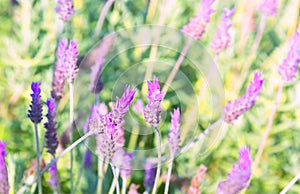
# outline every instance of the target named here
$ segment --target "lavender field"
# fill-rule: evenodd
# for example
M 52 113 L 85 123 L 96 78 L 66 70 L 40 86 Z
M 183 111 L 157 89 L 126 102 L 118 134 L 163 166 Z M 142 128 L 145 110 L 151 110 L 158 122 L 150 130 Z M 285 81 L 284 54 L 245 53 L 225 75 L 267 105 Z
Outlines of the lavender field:
M 83 194 L 104 193 L 130 194 L 183 193 L 192 194 L 281 193 L 300 193 L 300 84 L 299 77 L 300 47 L 300 0 L 188 0 L 184 1 L 170 0 L 54 0 L 0 0 L 0 194 L 59 193 Z

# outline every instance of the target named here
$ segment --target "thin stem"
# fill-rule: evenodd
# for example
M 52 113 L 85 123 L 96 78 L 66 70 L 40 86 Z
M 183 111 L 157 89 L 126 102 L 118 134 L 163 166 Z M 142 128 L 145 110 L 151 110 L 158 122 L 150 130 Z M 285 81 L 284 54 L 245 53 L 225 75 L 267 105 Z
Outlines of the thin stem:
M 38 127 L 37 123 L 35 123 L 34 126 L 35 130 L 36 144 L 36 152 L 37 168 L 37 174 L 40 174 L 40 153 L 39 142 Z M 39 194 L 42 194 L 42 187 L 41 176 L 39 176 L 38 179 L 38 190 Z
M 104 161 L 104 157 L 103 160 L 99 158 L 101 157 L 99 155 L 98 157 L 98 178 L 97 189 L 97 193 L 102 193 L 102 187 L 103 173 L 104 173 L 103 168 L 105 162 Z
M 168 170 L 166 183 L 165 186 L 164 194 L 168 194 L 169 186 L 171 175 L 173 162 L 173 158 L 174 158 L 173 154 L 171 154 L 169 164 Z
M 114 177 L 113 184 L 111 185 L 115 185 L 117 193 L 118 194 L 120 194 L 120 189 L 119 185 L 118 178 L 119 175 L 117 174 L 119 174 L 117 169 L 114 168 L 112 164 L 111 166 Z
M 254 58 L 256 56 L 257 50 L 261 41 L 264 31 L 266 24 L 267 15 L 263 15 L 260 21 L 259 27 L 253 44 L 250 50 L 250 52 L 247 59 L 245 64 L 239 80 L 241 81 L 240 84 L 237 84 L 237 89 L 238 89 L 237 93 L 241 88 L 243 83 L 246 78 L 248 72 Z
M 122 194 L 126 194 L 126 189 L 127 179 L 128 178 L 124 177 L 122 179 Z
M 205 137 L 205 135 L 209 134 L 210 132 L 223 122 L 223 119 L 221 118 L 215 122 L 206 129 L 195 138 L 194 139 L 194 140 L 185 146 L 180 150 L 180 154 L 182 154 L 186 152 L 192 147 L 200 140 Z
M 100 13 L 97 23 L 94 35 L 94 39 L 96 39 L 99 35 L 101 31 L 104 21 L 105 18 L 108 12 L 114 1 L 115 0 L 110 0 L 106 1 L 106 2 Z
M 184 47 L 181 53 L 180 54 L 180 55 L 168 78 L 164 86 L 162 91 L 165 93 L 166 93 L 170 85 L 177 73 L 182 63 L 189 48 L 193 40 L 193 39 L 189 37 L 189 38 Z
M 158 151 L 158 158 L 157 169 L 156 173 L 155 182 L 153 188 L 152 194 L 156 194 L 156 190 L 157 188 L 160 175 L 161 165 L 161 141 L 160 132 L 157 127 L 155 127 L 156 137 L 157 137 Z
M 259 146 L 258 151 L 255 157 L 255 159 L 253 165 L 253 171 L 255 171 L 258 165 L 262 154 L 268 137 L 270 131 L 274 120 L 275 115 L 279 102 L 281 98 L 283 86 L 284 82 L 282 81 L 281 81 L 279 86 L 278 89 L 274 103 L 271 114 L 270 114 L 267 126 L 264 132 L 261 142 Z
M 300 179 L 300 171 L 288 184 L 280 193 L 280 194 L 284 194 L 288 192 L 287 191 Z
M 90 131 L 83 136 L 77 140 L 71 145 L 62 152 L 58 156 L 45 166 L 43 170 L 37 176 L 33 178 L 31 182 L 25 184 L 17 193 L 17 194 L 21 194 L 24 193 L 27 188 L 37 181 L 40 176 L 44 173 L 55 163 L 62 157 L 69 152 L 74 148 L 80 143 L 90 136 L 94 134 L 92 131 Z
M 73 123 L 74 117 L 73 106 L 73 102 L 74 88 L 72 83 L 69 83 L 70 100 L 70 124 L 69 122 L 70 126 L 70 146 L 73 142 Z M 70 190 L 71 194 L 73 194 L 73 152 L 71 149 L 70 154 Z

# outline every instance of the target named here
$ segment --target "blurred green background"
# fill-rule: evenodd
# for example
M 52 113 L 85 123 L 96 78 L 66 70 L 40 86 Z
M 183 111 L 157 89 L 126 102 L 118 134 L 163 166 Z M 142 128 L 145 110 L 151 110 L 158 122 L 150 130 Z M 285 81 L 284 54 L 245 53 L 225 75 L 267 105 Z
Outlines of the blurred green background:
M 206 33 L 202 42 L 211 54 L 210 44 L 213 39 L 224 8 L 235 6 L 237 10 L 233 18 L 233 27 L 229 30 L 232 37 L 230 47 L 219 56 L 218 65 L 224 84 L 226 100 L 232 100 L 244 93 L 245 86 L 249 81 L 254 70 L 262 70 L 265 79 L 264 88 L 255 107 L 245 114 L 232 126 L 228 126 L 227 132 L 217 146 L 208 153 L 195 158 L 194 153 L 189 152 L 174 164 L 173 173 L 179 177 L 193 178 L 200 164 L 206 165 L 208 169 L 207 174 L 201 186 L 201 193 L 215 193 L 218 181 L 224 180 L 238 158 L 238 151 L 241 146 L 250 145 L 253 159 L 254 158 L 272 108 L 278 85 L 281 80 L 277 72 L 278 66 L 286 55 L 288 47 L 287 41 L 296 29 L 300 29 L 299 14 L 300 0 L 279 0 L 279 10 L 276 17 L 268 17 L 266 26 L 261 42 L 251 66 L 244 81 L 239 79 L 243 71 L 243 66 L 248 58 L 249 50 L 254 40 L 261 15 L 256 8 L 259 1 L 255 0 L 251 1 L 235 0 L 221 1 L 217 0 L 213 6 L 216 10 L 212 17 Z M 22 181 L 28 180 L 28 175 L 23 173 L 31 167 L 31 160 L 35 158 L 33 125 L 27 117 L 27 112 L 30 101 L 30 85 L 32 81 L 42 81 L 42 97 L 44 101 L 50 95 L 53 69 L 55 62 L 55 54 L 56 42 L 60 21 L 54 11 L 57 2 L 44 0 L 37 1 L 31 0 L 14 1 L 0 0 L 0 139 L 7 142 L 9 178 L 11 186 L 11 193 L 15 193 L 22 185 Z M 62 36 L 75 39 L 79 42 L 80 58 L 84 57 L 94 45 L 94 41 L 99 41 L 105 35 L 124 28 L 147 24 L 158 24 L 160 17 L 165 16 L 167 20 L 161 25 L 179 29 L 188 22 L 190 17 L 194 17 L 200 7 L 200 0 L 178 1 L 174 0 L 152 1 L 117 0 L 109 10 L 99 37 L 94 38 L 95 27 L 100 13 L 106 1 L 102 0 L 75 0 L 74 5 L 76 12 L 71 21 L 66 26 Z M 253 179 L 246 193 L 278 193 L 300 170 L 300 82 L 298 78 L 290 84 L 285 85 L 282 96 L 269 137 L 258 168 L 254 171 Z M 93 169 L 84 171 L 77 193 L 91 193 L 96 189 L 97 171 L 96 156 L 94 162 Z M 68 127 L 68 93 L 58 105 L 58 134 L 62 135 Z M 61 193 L 69 192 L 68 175 L 68 169 L 62 165 L 69 160 L 67 155 L 58 165 L 61 181 Z M 211 111 L 210 107 L 203 101 L 200 105 L 201 109 L 199 132 L 208 125 L 207 116 Z M 76 159 L 75 170 L 79 170 L 84 153 L 85 147 L 81 145 L 76 151 Z M 133 173 L 131 181 L 136 184 L 143 184 L 143 171 Z M 124 60 L 131 62 L 140 60 L 144 55 L 137 50 L 138 54 Z M 47 183 L 48 173 L 43 176 L 44 192 L 52 193 Z M 170 192 L 180 193 L 180 187 L 173 183 Z M 300 184 L 295 184 L 289 193 L 299 193 Z M 199 90 L 202 80 L 194 79 L 193 85 Z M 111 91 L 102 91 L 103 99 L 108 100 Z M 164 3 L 174 4 L 171 9 L 160 9 Z M 237 93 L 235 85 L 244 83 L 242 90 Z M 45 152 L 43 156 L 47 163 L 51 158 Z M 107 184 L 111 177 L 111 173 L 107 172 Z M 108 90 L 113 83 L 106 83 L 103 75 Z M 40 129 L 43 136 L 44 130 L 41 124 Z M 34 187 L 27 192 L 34 192 Z M 90 102 L 84 102 L 88 107 Z M 163 168 L 166 173 L 167 165 Z M 138 141 L 147 141 L 143 139 Z

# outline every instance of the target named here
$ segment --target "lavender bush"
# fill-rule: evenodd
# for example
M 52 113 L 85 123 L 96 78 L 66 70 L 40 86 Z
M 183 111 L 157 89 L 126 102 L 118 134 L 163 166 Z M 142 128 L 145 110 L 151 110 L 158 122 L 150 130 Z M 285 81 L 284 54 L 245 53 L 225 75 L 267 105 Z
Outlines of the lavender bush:
M 8 1 L 0 0 L 3 25 L 0 32 L 1 56 L 0 120 L 0 193 L 154 193 L 214 193 L 223 194 L 246 193 L 295 193 L 300 189 L 299 156 L 299 92 L 298 67 L 300 60 L 299 9 L 298 2 L 285 0 L 233 1 L 206 0 L 185 2 L 171 0 L 161 1 L 113 1 L 99 2 L 94 0 L 82 1 L 63 0 L 53 1 Z

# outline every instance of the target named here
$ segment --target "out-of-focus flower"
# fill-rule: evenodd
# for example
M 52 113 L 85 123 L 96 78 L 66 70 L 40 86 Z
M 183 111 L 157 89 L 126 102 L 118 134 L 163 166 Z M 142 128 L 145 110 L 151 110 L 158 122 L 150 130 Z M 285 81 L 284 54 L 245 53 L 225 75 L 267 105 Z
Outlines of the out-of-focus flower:
M 130 87 L 129 86 L 125 86 L 124 92 L 122 97 L 120 98 L 117 97 L 116 104 L 115 104 L 111 113 L 112 119 L 115 125 L 121 125 L 124 123 L 124 119 L 123 119 L 129 108 L 129 106 L 133 99 L 136 91 L 134 90 L 136 89 L 130 89 Z
M 40 85 L 42 84 L 38 82 L 32 82 L 31 87 L 33 93 L 31 94 L 32 100 L 30 105 L 30 109 L 28 111 L 28 116 L 31 120 L 32 122 L 36 124 L 41 122 L 42 118 L 42 111 L 41 94 L 40 96 L 41 92 Z
M 8 178 L 8 174 L 5 160 L 6 154 L 6 152 L 5 147 L 6 147 L 5 143 L 0 140 L 0 193 L 9 193 L 9 187 Z
M 278 9 L 278 4 L 277 0 L 262 0 L 264 1 L 260 3 L 258 7 L 258 9 L 260 12 L 269 16 L 276 16 Z
M 139 99 L 138 99 L 133 106 L 133 109 L 139 114 L 143 114 L 144 106 L 143 100 Z
M 84 161 L 84 168 L 87 169 L 91 167 L 92 165 L 92 154 L 90 150 L 87 150 L 85 154 Z
M 289 40 L 290 48 L 287 56 L 279 66 L 279 67 L 278 71 L 281 76 L 282 80 L 283 80 L 286 82 L 292 81 L 296 76 L 297 70 L 298 72 L 298 67 L 300 60 L 300 36 L 299 32 L 296 31 L 292 38 Z
M 155 179 L 156 169 L 151 162 L 147 161 L 145 165 L 144 166 L 145 171 L 144 180 L 144 185 L 146 189 L 148 192 L 153 188 Z
M 57 132 L 56 125 L 57 123 L 55 119 L 56 119 L 56 108 L 55 101 L 52 99 L 48 99 L 46 102 L 46 104 L 48 108 L 48 112 L 46 116 L 48 120 L 48 122 L 44 124 L 44 126 L 46 129 L 45 137 L 46 141 L 47 152 L 51 154 L 52 154 L 53 158 L 55 155 L 55 153 L 58 146 Z
M 148 98 L 149 102 L 146 106 L 144 110 L 144 117 L 145 121 L 149 123 L 151 126 L 155 127 L 159 124 L 161 117 L 161 113 L 162 109 L 161 106 L 161 102 L 164 96 L 164 92 L 160 91 L 160 86 L 157 78 L 155 76 L 152 83 L 149 81 L 147 82 L 148 86 Z
M 79 53 L 79 52 L 77 49 L 77 43 L 75 40 L 71 40 L 69 44 L 68 48 L 65 53 L 65 58 L 64 65 L 66 69 L 65 73 L 65 77 L 67 78 L 69 83 L 73 83 L 74 80 L 78 72 L 78 68 L 76 62 L 77 64 L 77 57 Z
M 197 173 L 192 179 L 190 183 L 190 185 L 188 189 L 188 194 L 201 194 L 200 189 L 201 182 L 203 181 L 207 170 L 206 166 L 202 165 L 201 164 L 197 171 Z
M 206 27 L 209 24 L 210 20 L 210 15 L 215 12 L 215 10 L 211 8 L 212 4 L 216 1 L 214 0 L 202 0 L 201 9 L 198 13 L 196 17 L 190 19 L 190 22 L 181 29 L 182 32 L 188 35 L 193 37 L 194 39 L 199 40 L 203 39 L 203 34 L 205 33 Z
M 49 169 L 50 178 L 49 178 L 48 182 L 51 186 L 53 190 L 57 190 L 58 182 L 59 181 L 57 168 L 56 163 L 52 165 Z
M 131 161 L 133 157 L 133 153 L 124 153 L 123 157 L 123 161 L 120 167 L 120 174 L 122 178 L 128 178 L 132 173 L 132 166 Z
M 172 126 L 170 131 L 168 135 L 169 150 L 170 150 L 171 155 L 173 155 L 179 150 L 180 138 L 180 111 L 178 107 L 177 110 L 176 108 L 172 114 L 171 112 L 172 122 Z
M 233 101 L 229 101 L 225 107 L 223 113 L 223 117 L 224 121 L 230 124 L 233 124 L 233 120 L 234 121 L 240 116 L 244 113 L 246 112 L 254 106 L 261 90 L 262 89 L 262 85 L 264 81 L 260 72 L 254 72 L 254 77 L 252 81 L 248 87 L 246 88 L 246 92 L 244 95 L 237 99 Z
M 57 57 L 57 62 L 56 60 L 54 75 L 52 83 L 52 88 L 51 95 L 56 101 L 60 100 L 63 96 L 63 92 L 65 84 L 65 77 L 64 73 L 65 71 L 64 62 L 65 54 L 67 47 L 68 43 L 67 39 L 64 39 L 60 41 L 58 46 L 56 55 Z
M 72 0 L 58 0 L 58 5 L 55 9 L 55 12 L 60 15 L 60 19 L 64 22 L 66 22 L 70 20 L 72 16 L 75 12 L 73 5 L 73 4 Z
M 238 193 L 243 189 L 247 187 L 248 187 L 248 180 L 250 179 L 251 175 L 251 166 L 252 162 L 250 153 L 250 149 L 248 147 L 244 147 L 240 149 L 238 163 L 233 165 L 233 167 L 231 171 L 228 175 L 227 180 L 223 181 L 221 181 L 218 185 L 216 194 L 234 194 Z
M 128 194 L 139 194 L 138 189 L 139 189 L 139 185 L 131 184 L 129 189 Z
M 231 18 L 235 12 L 235 8 L 231 9 L 231 10 L 227 8 L 224 11 L 222 18 L 222 21 L 221 21 L 217 30 L 217 33 L 211 46 L 215 53 L 218 54 L 224 50 L 229 46 L 230 40 L 230 36 L 228 31 L 229 29 L 232 25 Z

